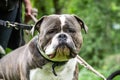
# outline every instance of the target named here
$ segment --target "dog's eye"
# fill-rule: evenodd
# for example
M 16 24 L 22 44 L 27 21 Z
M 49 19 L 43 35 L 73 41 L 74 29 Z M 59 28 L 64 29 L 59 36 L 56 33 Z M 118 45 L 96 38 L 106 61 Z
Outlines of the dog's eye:
M 47 34 L 49 34 L 56 33 L 58 31 L 56 29 L 52 29 L 48 31 Z

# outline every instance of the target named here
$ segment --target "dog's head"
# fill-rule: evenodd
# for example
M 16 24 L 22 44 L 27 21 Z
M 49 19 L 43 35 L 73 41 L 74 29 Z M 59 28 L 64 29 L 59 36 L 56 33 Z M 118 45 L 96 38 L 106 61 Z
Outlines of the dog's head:
M 71 15 L 66 14 L 62 15 L 51 15 L 42 17 L 36 24 L 35 27 L 39 32 L 38 47 L 43 56 L 49 59 L 49 60 L 56 61 L 66 61 L 71 58 L 75 57 L 79 52 L 83 41 L 82 38 L 81 29 L 84 29 L 86 33 L 87 31 L 87 26 L 85 26 L 85 25 L 81 19 L 74 15 Z

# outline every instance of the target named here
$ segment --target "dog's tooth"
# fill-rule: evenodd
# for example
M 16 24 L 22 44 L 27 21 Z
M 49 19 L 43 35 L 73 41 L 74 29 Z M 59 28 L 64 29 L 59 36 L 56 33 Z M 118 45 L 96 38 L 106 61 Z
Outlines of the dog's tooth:
M 53 58 L 54 56 L 54 54 L 50 54 L 49 56 L 48 54 L 49 58 Z

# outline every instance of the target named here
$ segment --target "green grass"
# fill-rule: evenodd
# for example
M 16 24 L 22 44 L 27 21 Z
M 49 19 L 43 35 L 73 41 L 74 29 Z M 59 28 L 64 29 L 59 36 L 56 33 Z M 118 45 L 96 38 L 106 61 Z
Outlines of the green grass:
M 84 68 L 80 70 L 79 76 L 79 80 L 102 80 L 102 79 L 92 72 Z
M 79 75 L 79 80 L 104 80 L 102 79 L 98 76 L 92 72 L 84 68 L 80 70 Z M 113 72 L 115 71 L 107 70 L 98 70 L 99 72 L 103 74 L 106 78 Z M 120 76 L 116 76 L 113 80 L 120 80 Z
M 104 58 L 106 59 L 103 60 L 103 64 L 99 67 L 95 66 L 97 67 L 94 67 L 95 69 L 107 78 L 107 77 L 115 71 L 118 70 L 120 70 L 120 54 L 112 54 L 114 55 L 110 55 Z M 79 76 L 79 80 L 104 80 L 102 79 L 98 76 L 92 72 L 82 67 L 82 69 L 80 69 Z M 117 76 L 112 80 L 120 80 L 120 75 L 118 76 Z

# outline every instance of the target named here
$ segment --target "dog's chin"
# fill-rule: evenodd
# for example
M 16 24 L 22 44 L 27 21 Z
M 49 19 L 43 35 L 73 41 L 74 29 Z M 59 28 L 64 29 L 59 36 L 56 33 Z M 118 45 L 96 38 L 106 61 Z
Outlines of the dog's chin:
M 75 49 L 68 44 L 60 44 L 56 46 L 53 53 L 52 53 L 48 55 L 50 59 L 56 58 L 60 59 L 60 56 L 62 60 L 63 59 L 67 60 L 71 58 L 73 58 L 77 55 L 75 51 L 77 51 Z

